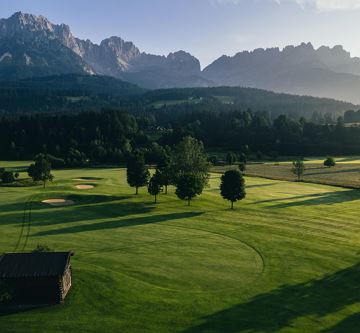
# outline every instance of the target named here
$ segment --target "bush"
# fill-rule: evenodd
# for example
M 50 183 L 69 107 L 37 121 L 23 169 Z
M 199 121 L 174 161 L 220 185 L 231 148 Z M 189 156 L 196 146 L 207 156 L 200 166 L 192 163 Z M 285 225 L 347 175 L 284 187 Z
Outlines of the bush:
M 331 157 L 327 157 L 324 162 L 324 166 L 331 168 L 329 167 L 334 167 L 336 164 L 335 159 Z
M 9 171 L 4 171 L 2 174 L 1 178 L 3 183 L 9 184 L 14 182 L 15 180 L 15 178 L 13 172 Z

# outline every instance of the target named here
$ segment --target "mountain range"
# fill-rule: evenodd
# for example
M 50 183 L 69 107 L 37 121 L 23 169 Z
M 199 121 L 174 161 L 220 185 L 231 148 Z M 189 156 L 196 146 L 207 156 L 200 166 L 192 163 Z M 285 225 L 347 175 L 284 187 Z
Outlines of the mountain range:
M 0 20 L 0 80 L 4 81 L 61 74 L 81 74 L 110 76 L 139 85 L 141 87 L 151 89 L 167 88 L 233 86 L 239 86 L 257 88 L 280 92 L 321 97 L 328 97 L 360 104 L 360 58 L 354 58 L 339 45 L 332 48 L 322 46 L 316 50 L 310 42 L 295 46 L 288 46 L 283 49 L 275 48 L 240 52 L 233 56 L 223 56 L 202 70 L 199 60 L 190 54 L 181 50 L 165 56 L 149 54 L 141 51 L 132 43 L 115 36 L 105 39 L 99 44 L 76 38 L 66 24 L 55 25 L 44 17 L 18 12 L 8 18 Z

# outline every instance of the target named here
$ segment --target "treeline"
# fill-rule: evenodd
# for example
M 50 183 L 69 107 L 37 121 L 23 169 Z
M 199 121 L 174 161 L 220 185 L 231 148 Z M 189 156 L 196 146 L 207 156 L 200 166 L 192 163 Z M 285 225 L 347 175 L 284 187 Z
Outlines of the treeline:
M 106 111 L 102 112 L 85 112 L 77 114 L 47 114 L 23 115 L 16 118 L 8 118 L 4 116 L 0 119 L 0 154 L 3 159 L 31 159 L 40 152 L 52 155 L 63 159 L 68 166 L 82 166 L 89 163 L 119 163 L 132 148 L 137 146 L 137 142 L 141 142 L 146 139 L 139 129 L 135 117 L 127 113 L 119 111 Z M 55 163 L 62 164 L 58 159 Z
M 202 141 L 206 148 L 216 148 L 226 151 L 230 150 L 239 153 L 244 151 L 244 147 L 248 146 L 251 152 L 255 153 L 260 152 L 275 155 L 299 156 L 316 155 L 356 154 L 360 153 L 360 128 L 350 128 L 344 127 L 343 120 L 340 116 L 334 124 L 315 124 L 302 118 L 298 120 L 282 115 L 272 120 L 268 112 L 236 111 L 223 112 L 200 111 L 185 110 L 170 112 L 156 112 L 155 121 L 163 126 L 167 126 L 172 129 L 160 138 L 160 144 L 173 146 L 183 136 L 190 135 Z
M 46 114 L 24 115 L 16 117 L 0 117 L 0 159 L 32 159 L 38 152 L 54 156 L 56 164 L 70 166 L 81 166 L 89 164 L 118 164 L 126 161 L 128 154 L 135 150 L 142 150 L 147 163 L 153 163 L 160 147 L 175 147 L 185 136 L 191 136 L 203 142 L 207 150 L 216 149 L 225 152 L 231 151 L 238 154 L 257 155 L 266 154 L 271 156 L 284 155 L 288 156 L 337 155 L 360 154 L 360 127 L 345 127 L 340 117 L 335 124 L 327 125 L 314 124 L 304 119 L 296 120 L 282 115 L 272 120 L 268 112 L 236 111 L 221 112 L 214 110 L 207 111 L 194 108 L 175 110 L 169 113 L 164 110 L 154 110 L 150 112 L 142 112 L 136 116 L 126 112 L 117 110 L 107 110 L 100 112 L 84 112 L 76 114 Z
M 349 110 L 344 113 L 344 122 L 347 123 L 356 123 L 360 122 L 360 110 L 356 111 L 352 110 Z

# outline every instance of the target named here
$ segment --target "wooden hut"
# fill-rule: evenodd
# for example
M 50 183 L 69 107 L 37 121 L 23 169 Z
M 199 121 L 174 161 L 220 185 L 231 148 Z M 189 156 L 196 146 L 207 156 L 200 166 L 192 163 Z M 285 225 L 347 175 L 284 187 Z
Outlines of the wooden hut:
M 35 305 L 56 304 L 63 303 L 72 285 L 72 269 L 70 263 L 70 259 L 74 252 L 41 252 L 39 253 L 7 253 L 0 256 L 0 283 L 6 286 L 11 296 L 11 303 L 18 305 Z

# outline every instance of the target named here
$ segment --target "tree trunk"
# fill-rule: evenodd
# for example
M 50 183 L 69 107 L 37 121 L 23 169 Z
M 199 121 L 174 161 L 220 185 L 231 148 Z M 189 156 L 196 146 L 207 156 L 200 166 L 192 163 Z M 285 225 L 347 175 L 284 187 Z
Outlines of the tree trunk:
M 188 206 L 190 206 L 191 199 L 188 199 Z
M 165 185 L 165 194 L 168 194 L 168 188 L 167 187 L 169 186 Z
M 155 197 L 154 202 L 157 203 L 157 195 L 153 196 Z
M 138 195 L 138 187 L 136 185 L 136 195 Z
M 46 185 L 46 181 L 43 181 L 43 187 L 45 190 Z
M 234 207 L 234 203 L 235 202 L 231 201 L 231 208 L 233 211 Z

